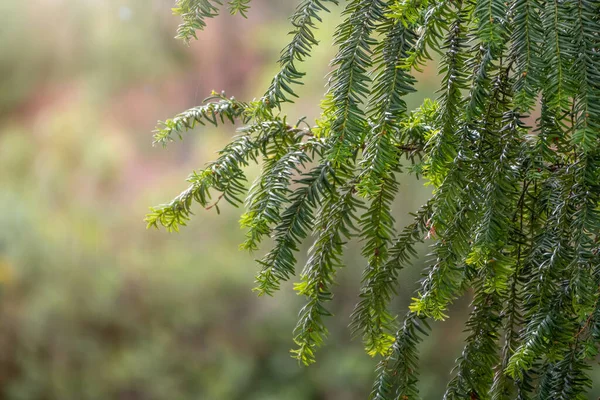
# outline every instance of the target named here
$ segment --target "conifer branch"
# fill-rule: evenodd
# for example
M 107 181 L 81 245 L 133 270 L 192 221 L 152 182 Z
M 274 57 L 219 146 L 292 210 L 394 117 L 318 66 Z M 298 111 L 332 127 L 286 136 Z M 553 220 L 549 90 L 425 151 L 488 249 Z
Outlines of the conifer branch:
M 296 358 L 309 365 L 328 334 L 325 322 L 345 243 L 356 235 L 362 240 L 362 254 L 366 260 L 358 302 L 352 315 L 351 330 L 363 339 L 368 354 L 383 354 L 371 395 L 374 400 L 418 399 L 418 344 L 429 331 L 427 319 L 445 320 L 449 304 L 468 290 L 473 290 L 472 310 L 467 326 L 469 333 L 446 392 L 445 399 L 584 399 L 592 380 L 587 370 L 599 352 L 600 320 L 600 4 L 594 0 L 458 0 L 349 0 L 333 37 L 338 48 L 321 115 L 312 127 L 290 126 L 279 112 L 280 103 L 291 101 L 304 75 L 296 66 L 312 54 L 318 22 L 338 0 L 302 0 L 292 17 L 292 38 L 280 55 L 280 68 L 261 100 L 246 103 L 215 94 L 204 104 L 158 124 L 154 142 L 164 145 L 201 124 L 241 123 L 238 133 L 211 164 L 188 177 L 189 187 L 169 203 L 152 208 L 146 219 L 148 226 L 177 230 L 191 219 L 193 203 L 218 211 L 222 200 L 247 207 L 240 224 L 248 230 L 243 248 L 256 251 L 266 236 L 273 238 L 273 246 L 259 262 L 256 292 L 271 295 L 296 273 L 297 252 L 311 231 L 314 236 L 308 260 L 295 287 L 306 299 L 294 334 Z M 396 236 L 393 202 L 399 187 L 398 174 L 413 171 L 434 187 L 432 198 Z M 431 254 L 417 293 L 399 329 L 389 304 L 397 293 L 401 272 L 416 254 L 415 245 L 425 240 L 432 241 Z M 409 113 L 405 97 L 415 89 L 411 70 L 425 67 L 432 51 L 441 54 L 439 100 L 426 100 L 420 108 Z M 177 35 L 187 42 L 219 12 L 222 0 L 178 0 L 174 12 L 183 18 Z M 262 162 L 262 170 L 252 186 L 247 190 L 244 167 Z M 229 12 L 246 16 L 250 0 L 229 0 Z M 527 127 L 525 121 L 539 104 L 540 116 Z

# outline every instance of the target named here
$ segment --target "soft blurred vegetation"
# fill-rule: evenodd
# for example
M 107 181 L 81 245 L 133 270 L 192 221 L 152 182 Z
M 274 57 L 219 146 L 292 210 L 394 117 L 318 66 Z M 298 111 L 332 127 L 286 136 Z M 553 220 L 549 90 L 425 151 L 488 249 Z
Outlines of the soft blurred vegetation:
M 223 14 L 188 48 L 173 39 L 177 20 L 170 15 L 171 0 L 5 0 L 0 2 L 0 283 L 0 399 L 14 400 L 161 399 L 188 400 L 279 399 L 367 399 L 376 361 L 365 355 L 359 340 L 352 340 L 346 327 L 357 296 L 362 265 L 359 242 L 351 242 L 334 301 L 328 346 L 322 349 L 315 367 L 300 367 L 289 355 L 293 328 L 301 302 L 288 285 L 273 298 L 258 298 L 251 292 L 256 256 L 236 250 L 243 237 L 237 222 L 240 211 L 226 207 L 220 216 L 202 209 L 186 229 L 176 235 L 146 230 L 142 220 L 148 206 L 165 201 L 184 187 L 187 174 L 212 158 L 216 150 L 228 140 L 234 130 L 201 129 L 166 149 L 150 147 L 153 123 L 199 103 L 213 88 L 244 99 L 260 95 L 275 70 L 279 48 L 285 44 L 292 2 L 254 0 L 249 21 Z M 435 334 L 423 344 L 422 383 L 424 399 L 439 399 L 453 359 L 459 355 L 468 298 L 458 302 L 449 322 L 436 325 Z M 316 116 L 332 47 L 327 38 L 304 68 L 310 71 L 299 102 L 285 109 L 293 117 Z M 403 182 L 396 208 L 399 226 L 408 220 L 407 213 L 418 208 L 428 193 L 421 183 L 408 176 Z M 423 261 L 406 271 L 395 310 L 403 316 Z M 437 77 L 430 69 L 421 76 L 423 93 L 430 95 Z M 324 38 L 334 29 L 335 15 L 324 21 Z M 411 106 L 418 104 L 423 94 L 411 98 Z

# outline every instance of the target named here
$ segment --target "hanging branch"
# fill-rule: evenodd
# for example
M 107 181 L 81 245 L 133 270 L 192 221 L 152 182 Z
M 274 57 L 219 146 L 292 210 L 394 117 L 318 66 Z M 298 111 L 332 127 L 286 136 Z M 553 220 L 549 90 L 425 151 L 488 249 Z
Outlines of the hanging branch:
M 320 115 L 312 126 L 302 120 L 292 126 L 280 112 L 280 104 L 291 100 L 304 75 L 296 66 L 309 57 L 317 43 L 315 32 L 323 14 L 339 4 L 337 0 L 301 0 L 292 17 L 291 41 L 281 53 L 279 70 L 261 99 L 246 103 L 214 93 L 208 102 L 158 124 L 154 141 L 163 145 L 206 123 L 220 126 L 227 121 L 241 125 L 232 141 L 220 151 L 217 159 L 189 177 L 189 187 L 169 203 L 152 208 L 146 219 L 149 226 L 176 230 L 190 221 L 194 204 L 218 211 L 223 201 L 247 207 L 240 224 L 248 231 L 242 247 L 256 252 L 266 236 L 273 239 L 273 246 L 259 261 L 256 292 L 271 295 L 296 274 L 297 252 L 312 232 L 312 245 L 295 290 L 306 299 L 294 335 L 294 357 L 309 365 L 328 334 L 325 320 L 347 241 L 360 238 L 365 265 L 358 303 L 352 315 L 351 330 L 363 339 L 367 353 L 382 356 L 370 398 L 376 400 L 412 400 L 418 398 L 418 344 L 429 331 L 428 319 L 446 320 L 450 304 L 465 292 L 473 295 L 466 342 L 447 387 L 445 399 L 585 399 L 591 380 L 587 370 L 599 352 L 600 318 L 600 2 L 593 0 L 455 0 L 349 0 L 333 38 L 337 51 Z M 414 215 L 415 220 L 396 234 L 394 200 L 401 188 L 397 176 L 413 171 L 433 187 L 431 199 Z M 432 252 L 411 307 L 402 321 L 389 306 L 400 289 L 401 272 L 417 254 L 416 243 L 430 240 Z M 428 99 L 414 112 L 407 109 L 406 96 L 415 91 L 411 70 L 427 67 L 432 52 L 439 53 L 441 82 L 436 101 Z M 188 42 L 223 5 L 221 0 L 179 0 L 174 11 L 184 19 L 177 36 Z M 245 166 L 261 163 L 262 170 L 250 189 L 246 187 Z M 232 14 L 247 15 L 249 0 L 233 0 L 227 3 Z

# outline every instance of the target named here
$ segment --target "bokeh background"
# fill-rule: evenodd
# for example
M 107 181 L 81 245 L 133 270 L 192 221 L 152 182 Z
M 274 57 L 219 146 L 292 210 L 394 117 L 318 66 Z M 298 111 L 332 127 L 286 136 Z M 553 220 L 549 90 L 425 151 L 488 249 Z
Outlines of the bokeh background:
M 191 170 L 202 167 L 235 132 L 235 127 L 198 129 L 166 149 L 152 147 L 151 133 L 156 122 L 198 104 L 214 89 L 245 100 L 262 95 L 275 71 L 279 51 L 286 43 L 294 1 L 254 0 L 248 20 L 223 13 L 188 47 L 173 39 L 178 21 L 170 12 L 174 0 L 0 0 L 0 400 L 281 400 L 367 399 L 377 360 L 365 355 L 359 340 L 351 340 L 347 324 L 357 297 L 364 260 L 360 255 L 360 242 L 350 242 L 332 308 L 336 316 L 329 320 L 331 335 L 316 364 L 306 369 L 290 357 L 292 333 L 302 301 L 287 283 L 274 298 L 257 298 L 251 291 L 258 255 L 237 250 L 244 237 L 237 220 L 242 211 L 225 206 L 221 215 L 200 209 L 188 227 L 177 234 L 146 230 L 143 218 L 149 206 L 165 202 L 185 188 L 185 179 Z M 454 359 L 460 354 L 469 298 L 456 301 L 449 321 L 435 325 L 433 333 L 422 345 L 422 391 L 424 399 L 440 399 Z M 291 118 L 316 117 L 333 48 L 330 38 L 340 14 L 336 8 L 321 26 L 322 44 L 303 68 L 309 72 L 298 102 L 284 108 Z M 400 227 L 427 197 L 429 189 L 409 175 L 403 180 L 395 210 Z M 392 306 L 400 316 L 404 315 L 424 261 L 418 261 L 403 273 L 401 294 Z M 433 66 L 420 75 L 419 93 L 409 98 L 409 106 L 418 106 L 424 96 L 433 96 L 438 79 Z

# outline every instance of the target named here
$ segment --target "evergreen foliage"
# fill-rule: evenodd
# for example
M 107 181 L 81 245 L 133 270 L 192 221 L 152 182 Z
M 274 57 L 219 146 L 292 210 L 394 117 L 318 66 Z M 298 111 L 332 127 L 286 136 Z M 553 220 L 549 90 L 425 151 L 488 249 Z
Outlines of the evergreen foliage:
M 249 190 L 241 223 L 248 233 L 242 248 L 256 251 L 263 237 L 271 236 L 275 245 L 259 262 L 256 292 L 271 295 L 296 273 L 296 255 L 301 243 L 311 235 L 313 244 L 295 290 L 307 299 L 293 337 L 298 347 L 292 353 L 304 364 L 312 363 L 327 334 L 325 319 L 346 240 L 359 236 L 365 261 L 363 281 L 351 326 L 356 335 L 361 337 L 369 354 L 382 356 L 371 399 L 418 399 L 418 344 L 429 331 L 428 320 L 444 320 L 450 303 L 470 290 L 473 294 L 472 311 L 466 326 L 469 334 L 446 391 L 445 399 L 584 399 L 591 383 L 586 372 L 597 354 L 600 335 L 600 272 L 599 247 L 600 213 L 600 2 L 596 0 L 348 0 L 333 39 L 338 48 L 319 120 L 312 126 L 302 121 L 290 126 L 278 106 L 296 96 L 294 88 L 305 74 L 297 68 L 317 43 L 314 33 L 322 13 L 339 4 L 337 0 L 303 0 L 292 17 L 292 40 L 281 53 L 280 68 L 264 96 L 247 104 L 215 94 L 207 103 L 159 124 L 154 140 L 164 145 L 199 124 L 241 121 L 244 127 L 213 163 L 189 176 L 189 187 L 171 202 L 151 209 L 147 225 L 176 230 L 190 219 L 194 202 L 217 211 L 220 199 L 242 206 L 247 187 L 243 168 L 250 163 L 262 163 L 262 172 Z M 397 174 L 414 172 L 433 186 L 432 199 L 415 214 L 414 222 L 397 233 L 392 204 L 398 190 Z M 401 325 L 389 305 L 399 287 L 399 274 L 416 254 L 414 244 L 425 241 L 431 245 L 431 258 L 407 316 Z M 430 61 L 433 53 L 441 54 L 439 97 L 410 113 L 404 100 L 414 90 L 412 73 Z M 174 12 L 184 18 L 177 35 L 188 42 L 219 11 L 220 0 L 178 0 Z M 245 15 L 250 1 L 230 1 L 230 12 Z

